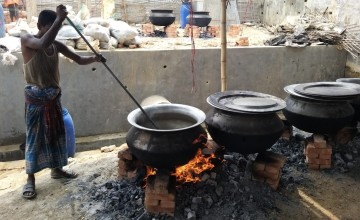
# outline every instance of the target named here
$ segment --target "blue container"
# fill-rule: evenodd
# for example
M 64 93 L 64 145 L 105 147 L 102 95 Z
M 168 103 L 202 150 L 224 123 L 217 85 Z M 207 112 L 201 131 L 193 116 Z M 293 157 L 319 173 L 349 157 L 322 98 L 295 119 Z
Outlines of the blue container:
M 75 153 L 75 132 L 72 118 L 67 109 L 66 108 L 62 108 L 64 124 L 65 128 L 66 140 L 66 144 L 68 155 L 68 157 L 74 157 Z
M 5 36 L 5 20 L 4 11 L 1 4 L 0 5 L 0 38 L 6 37 Z
M 186 17 L 188 16 L 190 12 L 191 6 L 190 2 L 183 2 L 180 9 L 180 25 L 182 29 L 184 29 L 187 23 Z

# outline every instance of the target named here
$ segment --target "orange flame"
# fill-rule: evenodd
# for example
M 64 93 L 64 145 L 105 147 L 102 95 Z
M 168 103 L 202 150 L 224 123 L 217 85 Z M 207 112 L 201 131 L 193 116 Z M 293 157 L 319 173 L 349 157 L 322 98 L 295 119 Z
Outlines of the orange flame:
M 196 154 L 195 157 L 186 164 L 182 166 L 176 168 L 175 172 L 170 175 L 176 175 L 176 180 L 178 183 L 199 182 L 201 181 L 200 176 L 201 173 L 207 170 L 214 168 L 214 164 L 212 164 L 211 159 L 215 158 L 215 154 L 213 152 L 209 155 L 203 155 L 202 150 L 203 149 L 199 149 Z M 201 134 L 201 135 L 192 142 L 192 144 L 196 144 L 201 143 L 204 138 L 207 139 L 206 135 Z M 156 169 L 149 167 L 147 167 L 147 176 L 146 178 L 151 175 L 156 175 Z M 213 147 L 206 143 L 202 144 L 211 151 L 214 150 L 211 148 Z
M 214 167 L 210 160 L 215 157 L 214 153 L 207 157 L 204 156 L 201 149 L 199 149 L 195 157 L 185 165 L 176 168 L 175 174 L 177 182 L 185 183 L 188 182 L 199 182 L 201 181 L 200 177 L 199 177 L 201 173 Z

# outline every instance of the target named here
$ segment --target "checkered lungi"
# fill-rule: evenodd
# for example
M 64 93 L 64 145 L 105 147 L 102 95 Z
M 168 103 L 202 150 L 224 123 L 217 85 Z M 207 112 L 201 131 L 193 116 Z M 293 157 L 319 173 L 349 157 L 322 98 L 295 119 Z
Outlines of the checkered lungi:
M 59 88 L 52 87 L 41 89 L 36 86 L 30 85 L 25 85 L 25 110 L 26 132 L 26 147 L 25 151 L 26 169 L 26 174 L 33 174 L 45 168 L 60 168 L 67 165 L 67 155 L 65 129 L 62 113 L 62 109 L 60 101 L 61 93 L 61 89 Z

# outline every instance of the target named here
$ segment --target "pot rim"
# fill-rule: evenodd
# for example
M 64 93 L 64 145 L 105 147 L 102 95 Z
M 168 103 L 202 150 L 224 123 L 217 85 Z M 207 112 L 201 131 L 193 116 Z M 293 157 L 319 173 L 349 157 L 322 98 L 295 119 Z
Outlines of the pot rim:
M 327 98 L 314 97 L 301 94 L 297 92 L 296 92 L 294 88 L 299 85 L 302 85 L 300 84 L 293 84 L 284 87 L 284 91 L 290 95 L 295 97 L 300 98 L 311 101 L 326 102 L 342 102 L 354 99 L 354 97 L 325 97 Z
M 136 121 L 136 119 L 140 117 L 143 113 L 140 108 L 138 108 L 129 113 L 127 117 L 128 122 L 133 126 L 140 129 L 149 131 L 162 132 L 170 132 L 187 130 L 198 126 L 205 121 L 206 116 L 204 112 L 201 110 L 195 107 L 187 105 L 181 104 L 172 103 L 170 104 L 156 104 L 143 107 L 144 111 L 148 114 L 150 118 L 152 113 L 167 112 L 176 113 L 191 117 L 192 118 L 196 120 L 197 121 L 193 125 L 181 128 L 173 129 L 155 129 L 146 127 L 139 125 Z M 170 110 L 172 111 L 167 111 Z
M 251 91 L 243 90 L 227 90 L 229 91 L 219 92 L 215 93 L 209 96 L 207 99 L 208 104 L 214 107 L 214 108 L 229 112 L 239 113 L 246 114 L 267 114 L 276 112 L 280 111 L 286 107 L 286 104 L 284 100 L 275 96 L 270 95 L 268 94 Z M 240 107 L 239 105 L 238 109 L 231 108 L 224 105 L 220 103 L 221 99 L 229 97 L 234 97 L 238 96 L 242 96 L 248 98 L 263 98 L 271 100 L 274 102 L 274 106 L 265 107 L 256 109 L 257 108 L 252 108 Z

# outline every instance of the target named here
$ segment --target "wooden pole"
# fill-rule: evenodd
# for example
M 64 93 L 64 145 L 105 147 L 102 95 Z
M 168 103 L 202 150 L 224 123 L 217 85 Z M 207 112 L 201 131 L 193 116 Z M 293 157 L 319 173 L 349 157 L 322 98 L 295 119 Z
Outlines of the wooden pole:
M 227 70 L 226 65 L 226 59 L 227 51 L 226 53 L 227 47 L 226 27 L 226 1 L 228 0 L 221 0 L 221 26 L 220 24 L 221 32 L 221 92 L 226 91 L 227 89 L 226 74 Z
M 30 23 L 33 16 L 38 16 L 37 11 L 37 4 L 36 2 L 38 1 L 33 1 L 27 0 L 26 3 L 26 8 L 27 22 Z

